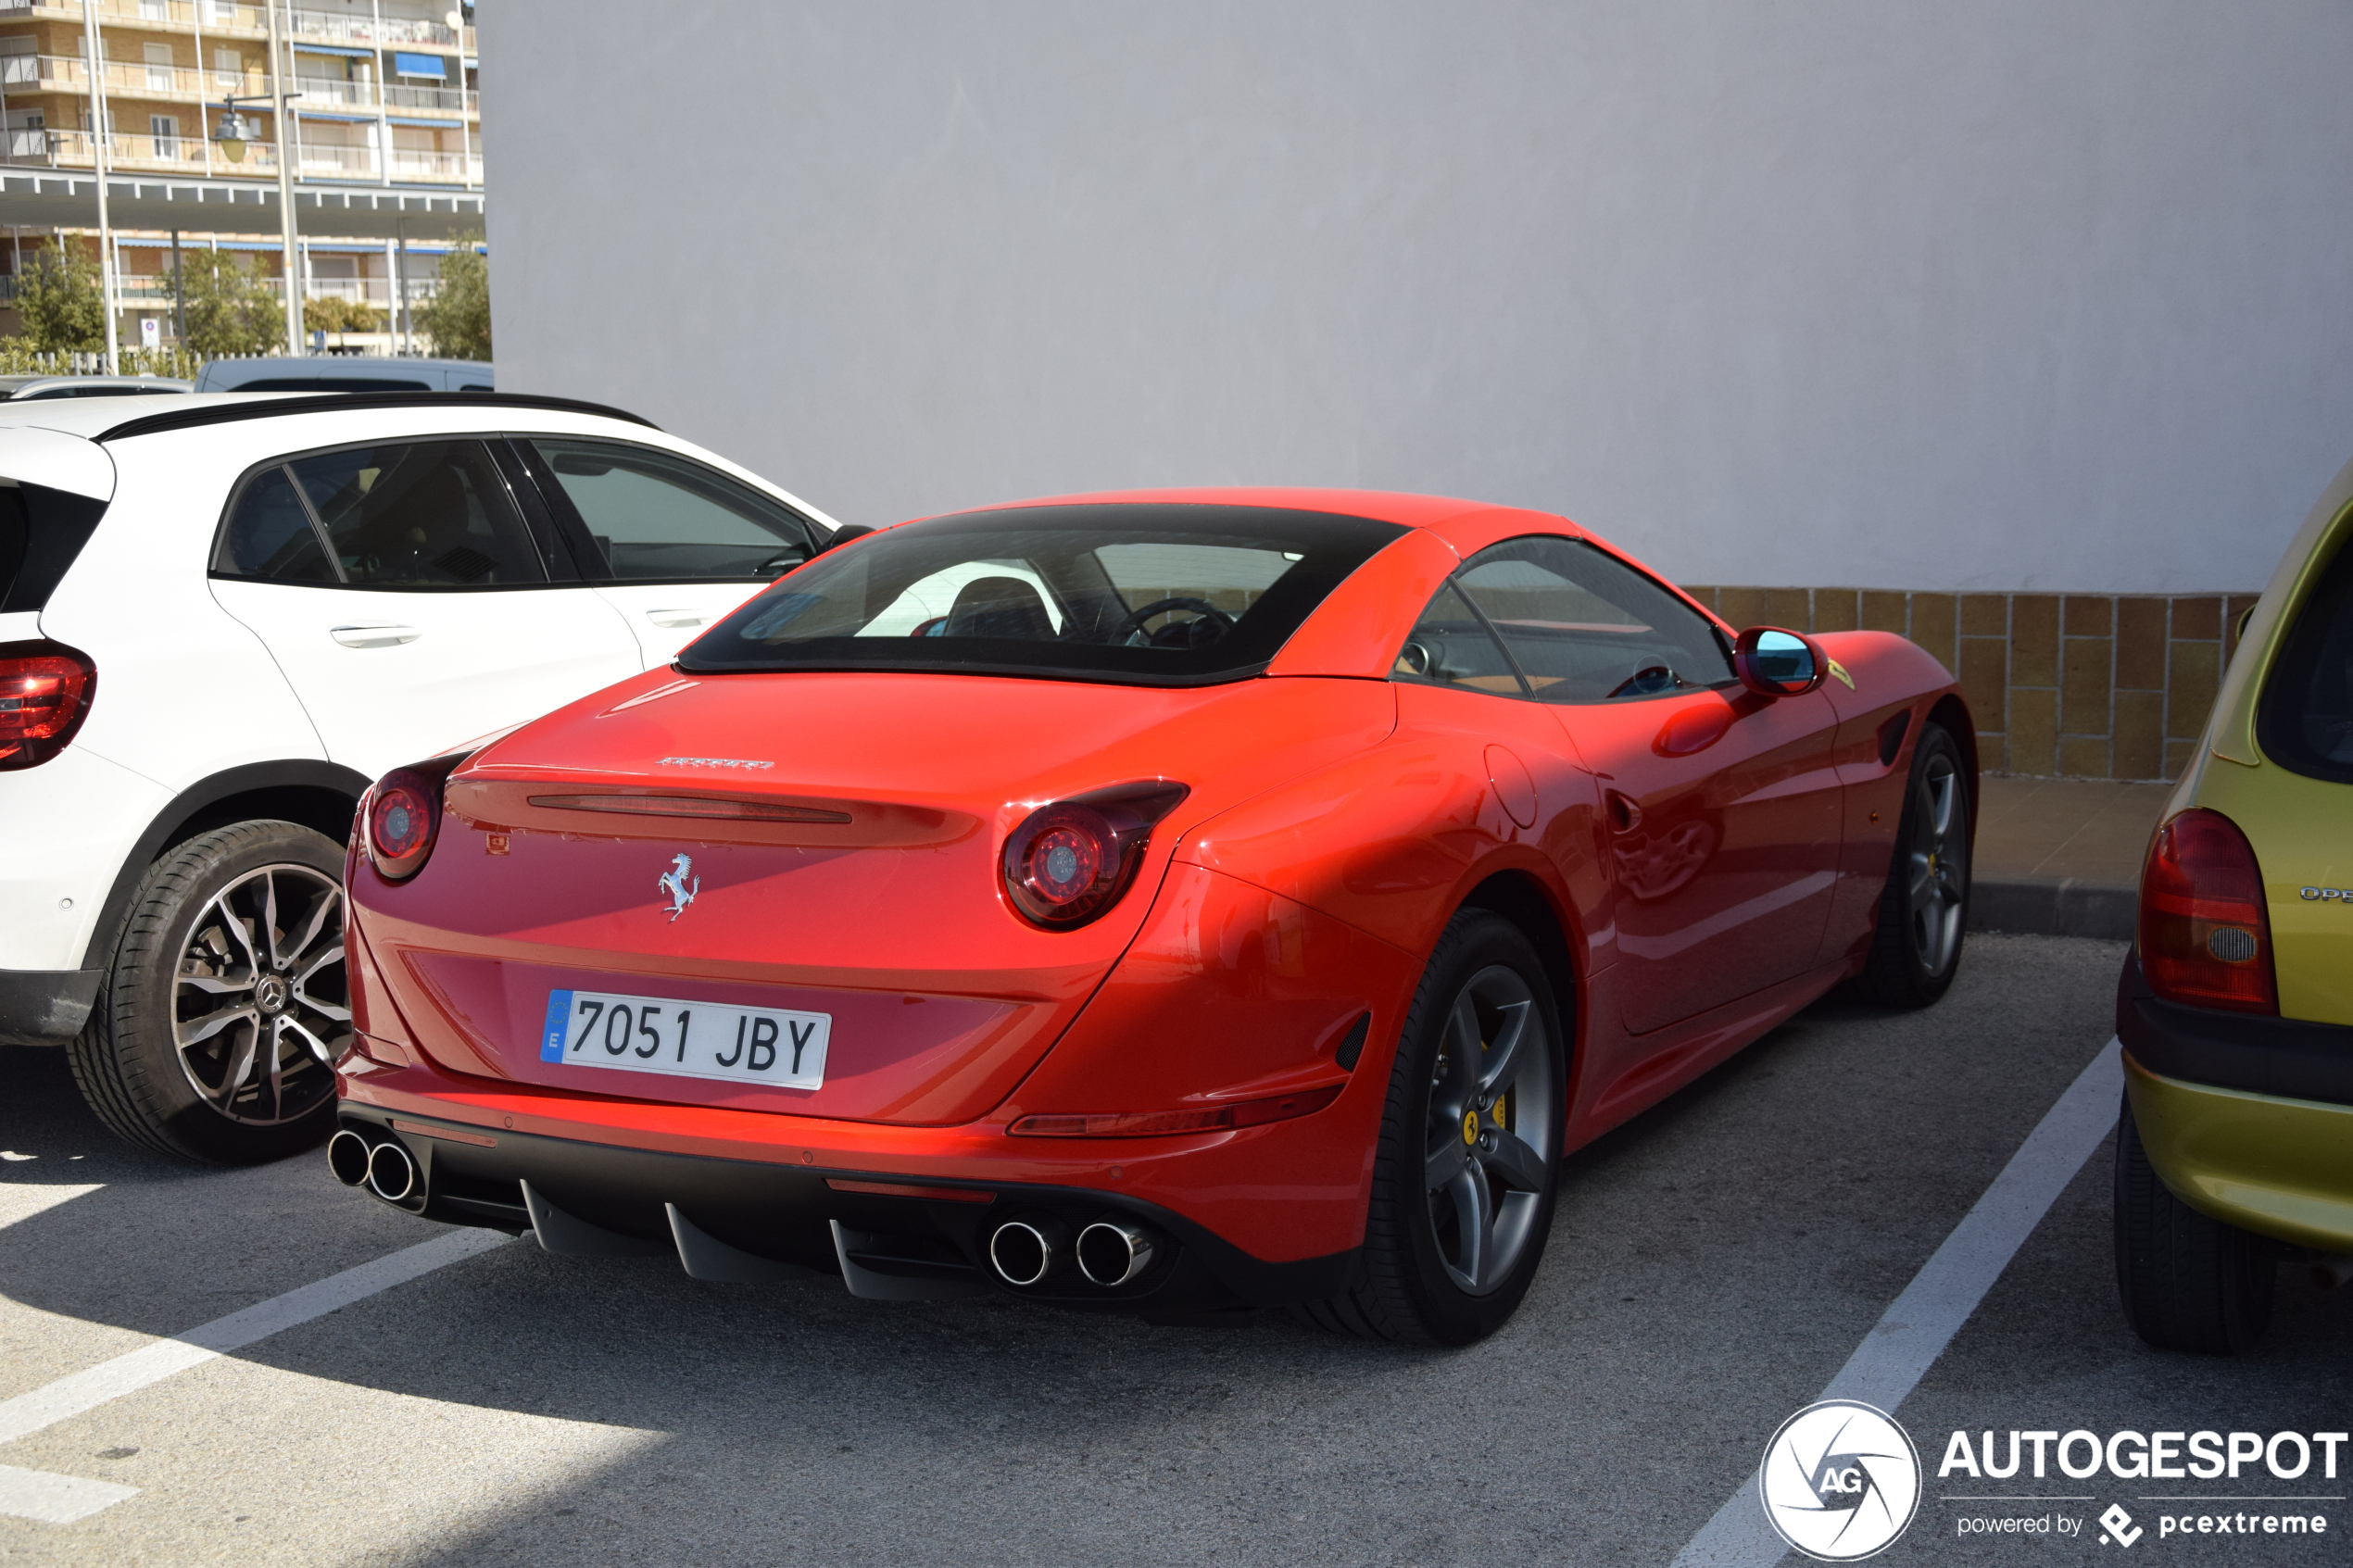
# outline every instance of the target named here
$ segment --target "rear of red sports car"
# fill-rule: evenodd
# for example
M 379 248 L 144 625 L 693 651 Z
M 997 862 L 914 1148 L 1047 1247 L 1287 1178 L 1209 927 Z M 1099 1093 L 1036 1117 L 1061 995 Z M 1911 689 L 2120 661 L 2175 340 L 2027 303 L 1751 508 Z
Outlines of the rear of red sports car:
M 1189 833 L 1240 801 L 1378 746 L 1396 725 L 1393 690 L 1378 679 L 1264 678 L 1268 663 L 1343 580 L 1406 531 L 1392 523 L 1303 511 L 1166 508 L 1147 525 L 1121 508 L 1059 508 L 927 527 L 937 558 L 896 563 L 890 530 L 787 577 L 664 669 L 568 707 L 468 756 L 423 763 L 382 780 L 365 805 L 349 874 L 356 1051 L 343 1062 L 343 1129 L 329 1152 L 339 1176 L 434 1220 L 534 1232 L 550 1251 L 675 1253 L 699 1277 L 759 1280 L 802 1267 L 842 1275 L 859 1295 L 908 1298 L 999 1287 L 1073 1304 L 1180 1313 L 1327 1297 L 1343 1284 L 1358 1237 L 1385 1083 L 1356 1078 L 1367 1042 L 1394 1037 L 1419 959 L 1178 852 Z M 1024 543 L 1022 529 L 1094 532 L 1079 556 Z

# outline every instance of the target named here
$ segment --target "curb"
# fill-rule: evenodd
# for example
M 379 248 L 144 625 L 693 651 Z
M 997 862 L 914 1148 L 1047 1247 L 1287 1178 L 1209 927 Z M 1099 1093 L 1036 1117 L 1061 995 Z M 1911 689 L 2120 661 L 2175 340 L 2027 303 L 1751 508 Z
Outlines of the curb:
M 1969 894 L 1969 929 L 2019 934 L 2060 935 L 2129 941 L 2135 935 L 2139 891 L 2135 884 L 2068 877 L 2026 877 L 1975 880 Z

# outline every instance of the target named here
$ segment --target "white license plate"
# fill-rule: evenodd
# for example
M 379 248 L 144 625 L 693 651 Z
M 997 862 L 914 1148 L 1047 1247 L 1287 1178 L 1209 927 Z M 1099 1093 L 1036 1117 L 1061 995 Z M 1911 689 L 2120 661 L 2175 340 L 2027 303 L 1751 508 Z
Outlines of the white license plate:
M 822 1087 L 830 1028 L 828 1014 L 572 990 L 550 992 L 540 1053 L 542 1061 L 807 1089 Z

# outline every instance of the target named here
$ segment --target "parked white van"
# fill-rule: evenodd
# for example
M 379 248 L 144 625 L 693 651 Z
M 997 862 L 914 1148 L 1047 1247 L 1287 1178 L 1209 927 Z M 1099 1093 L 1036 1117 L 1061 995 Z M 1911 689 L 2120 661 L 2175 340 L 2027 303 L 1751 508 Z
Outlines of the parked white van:
M 494 367 L 489 362 L 450 359 L 345 356 L 287 356 L 210 360 L 201 368 L 194 386 L 196 392 L 487 392 L 495 389 Z

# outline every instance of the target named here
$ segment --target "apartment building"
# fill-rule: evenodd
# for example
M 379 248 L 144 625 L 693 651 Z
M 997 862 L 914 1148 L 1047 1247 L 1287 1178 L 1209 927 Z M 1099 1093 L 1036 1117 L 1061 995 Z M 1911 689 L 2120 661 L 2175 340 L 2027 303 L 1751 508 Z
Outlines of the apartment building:
M 16 269 L 52 235 L 95 253 L 98 118 L 102 114 L 124 342 L 138 343 L 138 319 L 157 320 L 168 342 L 173 247 L 227 248 L 249 255 L 272 290 L 282 290 L 288 271 L 277 211 L 281 159 L 294 174 L 298 236 L 296 263 L 305 296 L 353 299 L 377 311 L 386 331 L 349 340 L 388 349 L 401 326 L 399 300 L 429 293 L 451 236 L 481 227 L 484 167 L 472 0 L 0 0 L 0 307 L 13 298 Z M 280 72 L 294 97 L 283 119 L 273 111 L 270 6 L 275 6 Z M 98 49 L 94 71 L 84 5 L 94 6 Z M 245 136 L 223 141 L 223 122 L 233 111 Z M 0 331 L 14 331 L 13 309 L 0 308 Z

